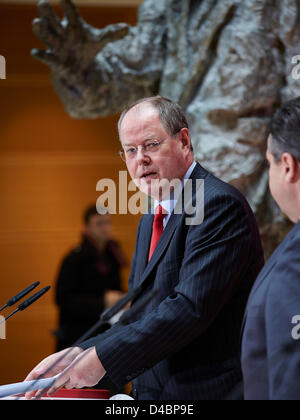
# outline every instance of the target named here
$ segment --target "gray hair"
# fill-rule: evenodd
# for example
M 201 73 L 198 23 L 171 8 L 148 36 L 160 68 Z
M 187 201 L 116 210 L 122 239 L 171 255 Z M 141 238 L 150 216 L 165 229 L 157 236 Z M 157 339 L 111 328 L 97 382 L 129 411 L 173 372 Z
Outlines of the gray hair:
M 130 105 L 123 111 L 120 117 L 118 124 L 119 136 L 122 122 L 126 114 L 134 107 L 144 103 L 150 103 L 158 112 L 161 121 L 164 127 L 173 138 L 181 129 L 185 128 L 189 128 L 187 120 L 185 115 L 181 107 L 177 104 L 169 99 L 159 96 L 152 97 L 146 98 L 141 99 Z

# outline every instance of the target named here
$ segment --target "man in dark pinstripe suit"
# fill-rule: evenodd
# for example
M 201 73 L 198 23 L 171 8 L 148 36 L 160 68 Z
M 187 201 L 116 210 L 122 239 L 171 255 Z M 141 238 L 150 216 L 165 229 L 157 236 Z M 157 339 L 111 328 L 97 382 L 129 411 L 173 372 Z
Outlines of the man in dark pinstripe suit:
M 255 218 L 245 199 L 236 189 L 216 178 L 194 161 L 187 121 L 180 107 L 167 99 L 156 97 L 143 100 L 130 107 L 122 114 L 119 125 L 120 139 L 129 173 L 141 190 L 155 199 L 155 207 L 161 206 L 164 214 L 160 238 L 153 248 L 153 237 L 157 234 L 153 214 L 143 215 L 139 226 L 129 282 L 130 289 L 140 286 L 146 291 L 155 288 L 157 292 L 153 299 L 126 325 L 115 324 L 109 331 L 84 343 L 73 351 L 54 373 L 69 367 L 56 382 L 50 393 L 67 381 L 67 387 L 93 386 L 106 373 L 115 384 L 121 387 L 129 381 L 133 382 L 133 396 L 138 399 L 159 400 L 212 400 L 225 398 L 242 378 L 239 357 L 239 337 L 244 310 L 251 287 L 263 264 L 263 253 Z M 29 375 L 26 379 L 34 379 L 62 354 L 58 353 L 42 361 Z M 181 181 L 184 199 L 180 200 L 174 188 L 172 194 L 166 197 L 166 185 L 175 179 Z M 204 195 L 198 193 L 204 183 Z M 191 202 L 188 210 L 183 203 Z M 87 355 L 79 362 L 84 350 Z M 191 216 L 190 208 L 195 209 L 195 214 Z M 186 193 L 185 184 L 191 185 Z M 140 300 L 138 296 L 132 307 Z
M 295 224 L 293 228 L 268 260 L 256 281 L 249 298 L 244 316 L 241 353 L 244 395 L 245 400 L 300 400 L 300 337 L 299 333 L 300 295 L 300 138 L 300 96 L 283 104 L 274 115 L 271 122 L 266 157 L 269 164 L 269 183 L 271 194 L 284 214 Z

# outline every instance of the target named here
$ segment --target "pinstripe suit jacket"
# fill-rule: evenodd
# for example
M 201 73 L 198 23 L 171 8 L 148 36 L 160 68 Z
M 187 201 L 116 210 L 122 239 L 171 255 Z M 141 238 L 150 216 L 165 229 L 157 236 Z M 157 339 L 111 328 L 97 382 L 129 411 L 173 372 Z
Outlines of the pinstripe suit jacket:
M 83 344 L 83 349 L 95 344 L 98 356 L 112 381 L 120 387 L 129 381 L 133 381 L 133 396 L 139 399 L 183 400 L 188 399 L 207 400 L 224 398 L 241 379 L 239 355 L 239 339 L 244 310 L 251 287 L 263 264 L 263 253 L 255 218 L 245 199 L 236 189 L 214 177 L 198 164 L 191 175 L 191 180 L 204 179 L 204 222 L 198 225 L 186 225 L 186 214 L 172 214 L 149 263 L 148 256 L 152 231 L 153 215 L 143 215 L 139 226 L 129 282 L 129 289 L 142 285 L 145 290 L 156 288 L 158 292 L 129 325 L 121 326 L 117 324 L 108 332 Z

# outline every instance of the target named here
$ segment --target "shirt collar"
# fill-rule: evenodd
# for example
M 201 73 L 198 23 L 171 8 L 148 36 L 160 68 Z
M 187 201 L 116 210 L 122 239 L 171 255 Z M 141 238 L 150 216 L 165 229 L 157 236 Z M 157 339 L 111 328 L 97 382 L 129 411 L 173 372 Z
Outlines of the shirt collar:
M 155 214 L 156 209 L 159 204 L 167 211 L 169 215 L 172 213 L 175 207 L 176 203 L 174 197 L 176 197 L 176 192 L 174 192 L 171 198 L 167 200 L 163 200 L 160 202 L 156 200 L 154 200 L 154 208 L 153 206 L 154 214 Z M 182 187 L 185 179 L 189 179 L 197 163 L 198 162 L 194 161 L 189 168 L 183 178 L 182 183 Z

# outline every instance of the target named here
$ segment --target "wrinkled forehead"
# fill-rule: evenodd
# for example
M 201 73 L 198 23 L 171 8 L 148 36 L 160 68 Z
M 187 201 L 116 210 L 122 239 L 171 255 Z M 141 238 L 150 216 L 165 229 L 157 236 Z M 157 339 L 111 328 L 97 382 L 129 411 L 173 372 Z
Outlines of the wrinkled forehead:
M 133 137 L 143 139 L 152 138 L 162 131 L 165 131 L 160 119 L 158 111 L 149 103 L 142 103 L 129 110 L 124 117 L 120 127 L 120 139 L 122 143 L 124 142 L 131 141 Z

